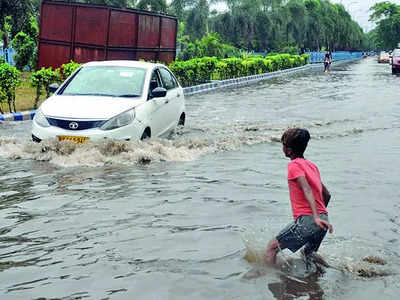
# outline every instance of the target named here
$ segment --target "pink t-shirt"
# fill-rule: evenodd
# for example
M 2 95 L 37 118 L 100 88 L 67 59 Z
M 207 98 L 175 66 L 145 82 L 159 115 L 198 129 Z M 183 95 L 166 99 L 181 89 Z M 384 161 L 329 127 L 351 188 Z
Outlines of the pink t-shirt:
M 322 192 L 322 185 L 319 171 L 316 165 L 310 161 L 306 160 L 302 158 L 297 158 L 289 162 L 288 167 L 288 180 L 290 199 L 292 207 L 293 216 L 295 219 L 301 215 L 312 215 L 312 211 L 310 205 L 306 199 L 303 191 L 295 179 L 304 175 L 306 179 L 312 190 L 316 203 L 316 207 L 318 212 L 327 214 L 327 211 L 323 201 Z

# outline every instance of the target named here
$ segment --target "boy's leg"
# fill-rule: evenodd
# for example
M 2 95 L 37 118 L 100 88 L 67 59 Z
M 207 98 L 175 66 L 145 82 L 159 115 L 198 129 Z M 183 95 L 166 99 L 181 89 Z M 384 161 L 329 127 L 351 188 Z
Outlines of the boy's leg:
M 279 251 L 287 248 L 293 252 L 295 252 L 303 246 L 306 242 L 304 235 L 302 223 L 302 217 L 300 217 L 293 222 L 289 224 L 273 239 L 268 243 L 266 251 L 264 255 L 264 262 L 267 264 L 276 264 L 276 256 Z
M 329 266 L 329 265 L 317 252 L 327 232 L 326 230 L 318 229 L 313 235 L 302 250 L 301 249 L 301 253 L 308 262 L 312 258 L 315 262 L 325 266 Z M 327 221 L 328 221 L 328 219 L 326 215 L 320 215 L 321 218 Z
M 281 246 L 276 238 L 274 238 L 268 243 L 266 253 L 265 251 L 264 258 L 264 262 L 267 264 L 272 265 L 276 265 L 276 256 L 278 252 L 284 248 Z

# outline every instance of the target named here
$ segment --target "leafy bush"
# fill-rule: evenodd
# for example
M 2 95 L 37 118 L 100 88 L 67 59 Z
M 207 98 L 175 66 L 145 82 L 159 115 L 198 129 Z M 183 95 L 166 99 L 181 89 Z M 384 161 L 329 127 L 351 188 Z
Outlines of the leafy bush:
M 23 70 L 24 67 L 28 65 L 32 62 L 32 58 L 35 53 L 36 44 L 34 40 L 24 32 L 20 31 L 20 32 L 16 34 L 11 43 L 14 48 L 16 52 L 14 56 L 15 64 L 16 68 L 19 70 Z
M 169 66 L 172 72 L 176 75 L 178 79 L 182 84 L 186 86 L 193 85 L 195 82 L 195 75 L 196 69 L 194 64 L 189 61 L 176 61 Z
M 70 76 L 75 70 L 81 66 L 81 64 L 74 62 L 71 60 L 70 62 L 61 66 L 61 76 L 62 80 L 64 80 Z
M 309 54 L 302 54 L 301 57 L 303 61 L 303 64 L 305 64 L 309 63 L 310 59 L 310 58 Z
M 210 81 L 212 79 L 212 75 L 218 61 L 216 57 L 204 57 L 198 61 L 197 64 L 197 72 L 196 74 L 198 75 L 196 79 L 197 82 L 201 83 Z
M 20 83 L 20 77 L 21 73 L 14 67 L 6 63 L 2 63 L 0 66 L 0 103 L 8 103 L 10 113 L 16 111 L 15 104 L 15 89 Z M 0 112 L 3 113 L 3 111 L 0 106 Z
M 295 46 L 287 46 L 280 50 L 282 51 L 279 52 L 283 53 L 286 53 L 294 55 L 299 53 L 299 48 Z
M 43 68 L 31 74 L 30 81 L 31 79 L 31 85 L 36 88 L 36 95 L 34 105 L 34 109 L 37 109 L 40 97 L 42 95 L 43 89 L 46 91 L 46 97 L 50 97 L 49 85 L 52 83 L 57 82 L 61 82 L 61 78 L 59 70 L 60 69 L 52 70 L 52 68 L 47 68 L 47 69 L 43 67 Z
M 200 40 L 192 41 L 187 40 L 189 39 L 182 39 L 181 41 L 184 49 L 181 54 L 180 53 L 176 60 L 187 60 L 195 58 L 204 57 L 208 57 L 225 58 L 240 55 L 240 50 L 231 45 L 227 44 L 221 42 L 221 39 L 218 33 L 212 33 L 205 36 Z
M 226 63 L 227 67 L 226 72 L 227 78 L 233 78 L 239 74 L 242 74 L 242 71 L 243 67 L 241 63 L 242 59 L 233 57 L 231 58 L 229 58 L 222 60 Z
M 254 56 L 250 55 L 246 55 L 242 58 L 236 57 L 227 58 L 218 60 L 216 57 L 207 57 L 197 58 L 186 61 L 175 61 L 169 66 L 183 86 L 189 86 L 210 81 L 214 79 L 221 80 L 259 74 L 300 66 L 306 64 L 308 61 L 308 55 L 275 54 L 265 57 L 265 58 L 259 55 Z

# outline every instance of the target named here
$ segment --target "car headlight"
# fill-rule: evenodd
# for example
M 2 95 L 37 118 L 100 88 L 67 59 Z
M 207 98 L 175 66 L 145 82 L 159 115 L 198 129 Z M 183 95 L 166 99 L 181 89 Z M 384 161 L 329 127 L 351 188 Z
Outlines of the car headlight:
M 33 120 L 35 123 L 42 127 L 50 127 L 50 125 L 47 119 L 43 113 L 42 113 L 40 109 L 38 109 L 35 113 Z
M 135 117 L 135 112 L 134 110 L 130 110 L 123 113 L 112 118 L 100 127 L 101 130 L 110 130 L 122 127 L 128 125 L 133 122 L 133 121 Z

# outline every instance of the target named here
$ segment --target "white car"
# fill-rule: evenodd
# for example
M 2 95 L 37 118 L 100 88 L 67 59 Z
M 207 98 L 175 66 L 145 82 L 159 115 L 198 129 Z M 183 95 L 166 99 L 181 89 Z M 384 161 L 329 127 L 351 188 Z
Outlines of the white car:
M 55 93 L 43 102 L 38 109 L 33 119 L 32 132 L 32 139 L 37 142 L 51 138 L 72 140 L 79 143 L 89 140 L 117 139 L 122 140 L 136 140 L 164 136 L 174 131 L 177 125 L 185 125 L 185 102 L 183 90 L 172 72 L 165 65 L 134 61 L 103 61 L 86 63 L 79 68 L 60 86 L 53 84 L 49 88 Z

